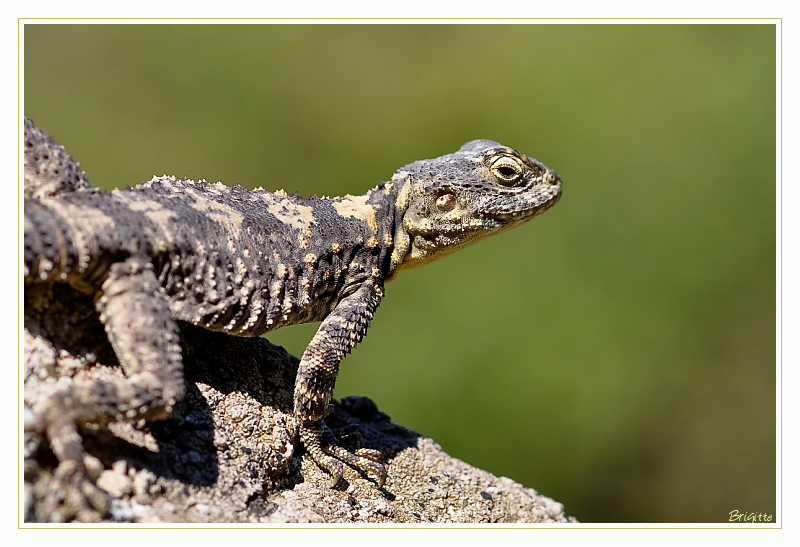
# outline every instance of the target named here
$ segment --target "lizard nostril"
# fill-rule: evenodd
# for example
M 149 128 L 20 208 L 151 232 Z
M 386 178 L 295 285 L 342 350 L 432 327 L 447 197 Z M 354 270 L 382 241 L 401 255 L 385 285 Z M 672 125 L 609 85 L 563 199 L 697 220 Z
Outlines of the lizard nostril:
M 544 182 L 552 185 L 556 185 L 562 182 L 558 174 L 554 171 L 548 168 L 545 172 L 543 176 L 543 180 Z

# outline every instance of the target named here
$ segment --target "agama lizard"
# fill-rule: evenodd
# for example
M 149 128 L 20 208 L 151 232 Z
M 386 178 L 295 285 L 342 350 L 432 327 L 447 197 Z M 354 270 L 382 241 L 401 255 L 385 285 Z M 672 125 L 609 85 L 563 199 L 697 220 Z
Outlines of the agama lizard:
M 469 141 L 455 153 L 409 164 L 363 195 L 304 199 L 297 195 L 161 176 L 128 189 L 106 192 L 91 187 L 77 164 L 29 119 L 25 120 L 24 286 L 64 283 L 94 297 L 97 312 L 127 379 L 126 383 L 90 382 L 74 384 L 33 409 L 27 429 L 46 433 L 60 462 L 77 474 L 81 450 L 76 424 L 160 419 L 169 414 L 185 393 L 177 320 L 239 336 L 258 336 L 286 325 L 322 321 L 302 356 L 294 389 L 295 428 L 311 458 L 332 475 L 332 486 L 342 478 L 342 461 L 370 473 L 381 486 L 387 476 L 380 452 L 364 449 L 350 452 L 332 442 L 323 419 L 331 399 L 341 360 L 361 341 L 384 294 L 384 285 L 402 269 L 420 266 L 484 238 L 527 222 L 553 206 L 561 197 L 562 181 L 553 170 L 517 151 L 488 140 Z

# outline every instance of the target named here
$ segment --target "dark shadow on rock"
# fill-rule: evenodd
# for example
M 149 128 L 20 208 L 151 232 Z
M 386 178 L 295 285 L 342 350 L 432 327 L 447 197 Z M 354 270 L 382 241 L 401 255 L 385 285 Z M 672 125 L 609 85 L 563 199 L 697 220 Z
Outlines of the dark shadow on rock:
M 208 405 L 193 382 L 186 381 L 186 396 L 165 420 L 146 423 L 141 429 L 129 424 L 111 424 L 118 431 L 127 429 L 128 435 L 113 434 L 107 427 L 81 427 L 86 452 L 96 457 L 109 468 L 115 461 L 124 460 L 135 469 L 147 469 L 160 476 L 198 486 L 211 486 L 216 480 L 219 465 L 213 444 L 214 424 Z M 82 368 L 115 371 L 121 375 L 121 368 L 107 337 L 91 297 L 62 284 L 54 284 L 51 293 L 44 287 L 37 287 L 25 293 L 25 328 L 34 336 L 46 339 L 52 346 L 59 360 L 66 354 L 83 363 Z M 56 461 L 46 441 L 37 450 L 37 458 L 48 468 Z M 156 450 L 143 446 L 134 440 L 147 434 L 151 434 L 157 445 Z M 37 313 L 37 309 L 44 304 L 47 313 Z

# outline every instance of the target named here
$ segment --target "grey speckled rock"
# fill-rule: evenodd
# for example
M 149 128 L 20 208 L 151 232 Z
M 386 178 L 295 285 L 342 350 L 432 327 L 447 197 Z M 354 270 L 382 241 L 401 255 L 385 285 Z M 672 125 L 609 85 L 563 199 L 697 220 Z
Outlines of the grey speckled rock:
M 333 428 L 360 421 L 361 429 L 344 443 L 381 450 L 387 456 L 388 478 L 383 488 L 347 466 L 343 482 L 335 490 L 329 487 L 330 477 L 296 446 L 290 434 L 293 388 L 298 360 L 265 340 L 235 337 L 181 325 L 187 381 L 185 399 L 167 419 L 138 425 L 119 423 L 83 428 L 86 469 L 98 486 L 112 497 L 107 512 L 98 511 L 93 520 L 112 522 L 342 523 L 401 522 L 405 523 L 574 522 L 560 504 L 506 478 L 499 478 L 447 455 L 435 442 L 392 423 L 368 398 L 352 397 L 336 403 L 328 421 Z M 120 371 L 89 298 L 62 286 L 52 295 L 26 294 L 25 379 L 25 402 L 27 410 L 58 386 L 81 380 L 120 377 Z M 41 501 L 57 464 L 44 436 L 27 433 L 25 447 L 26 521 L 76 519 L 67 491 L 56 515 L 43 515 Z

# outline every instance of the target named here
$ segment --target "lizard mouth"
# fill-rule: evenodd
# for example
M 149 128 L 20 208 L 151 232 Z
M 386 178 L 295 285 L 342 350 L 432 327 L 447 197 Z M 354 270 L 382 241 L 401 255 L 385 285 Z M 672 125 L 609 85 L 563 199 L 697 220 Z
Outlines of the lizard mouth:
M 523 220 L 527 220 L 544 212 L 557 203 L 562 195 L 562 189 L 561 180 L 556 176 L 556 184 L 539 184 L 530 191 L 510 200 L 506 195 L 503 199 L 493 200 L 484 204 L 484 211 L 487 219 L 491 219 L 501 223 L 505 223 Z

